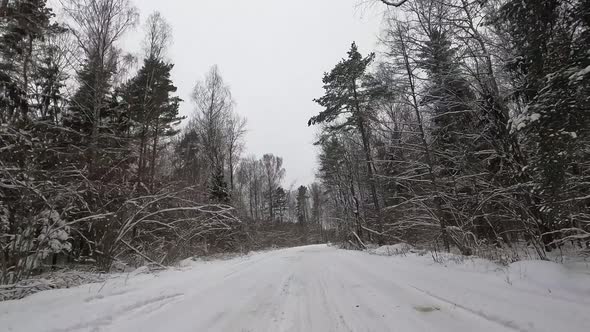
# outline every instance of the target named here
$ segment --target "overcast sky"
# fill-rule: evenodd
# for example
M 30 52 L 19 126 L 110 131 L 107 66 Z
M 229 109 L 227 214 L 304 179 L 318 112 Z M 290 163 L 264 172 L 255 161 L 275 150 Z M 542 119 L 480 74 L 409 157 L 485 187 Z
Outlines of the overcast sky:
M 316 151 L 313 145 L 315 129 L 307 127 L 307 119 L 322 110 L 311 100 L 322 95 L 322 75 L 346 55 L 352 41 L 356 41 L 363 54 L 373 50 L 376 44 L 380 20 L 380 7 L 369 8 L 360 4 L 363 0 L 297 0 L 293 1 L 275 0 L 135 0 L 135 4 L 140 8 L 142 24 L 149 14 L 155 10 L 160 11 L 173 27 L 174 42 L 167 55 L 175 65 L 173 76 L 179 94 L 185 101 L 181 109 L 183 115 L 190 115 L 193 108 L 190 99 L 190 93 L 196 81 L 201 80 L 212 65 L 217 64 L 225 80 L 230 86 L 237 105 L 236 111 L 248 119 L 248 133 L 246 139 L 247 154 L 254 154 L 259 157 L 266 153 L 272 153 L 283 157 L 287 174 L 284 186 L 307 184 L 313 182 L 316 166 Z M 141 38 L 142 28 L 138 29 L 125 39 L 131 44 Z M 137 45 L 121 45 L 126 49 Z

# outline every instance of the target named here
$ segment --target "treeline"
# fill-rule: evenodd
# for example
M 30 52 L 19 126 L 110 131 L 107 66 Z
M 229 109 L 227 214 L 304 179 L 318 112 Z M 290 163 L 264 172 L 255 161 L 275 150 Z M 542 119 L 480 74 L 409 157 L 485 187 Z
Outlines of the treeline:
M 0 284 L 11 283 L 59 264 L 85 264 L 107 272 L 114 263 L 165 265 L 192 255 L 224 251 L 242 251 L 274 245 L 300 244 L 306 241 L 305 234 L 293 224 L 277 225 L 260 221 L 288 219 L 287 210 L 296 217 L 297 203 L 289 211 L 286 206 L 296 199 L 291 193 L 279 188 L 285 172 L 281 158 L 268 154 L 258 161 L 253 157 L 241 162 L 247 121 L 235 112 L 230 90 L 215 66 L 195 87 L 191 97 L 195 112 L 181 125 L 184 118 L 179 115 L 180 100 L 170 74 L 175 65 L 166 57 L 172 35 L 171 27 L 159 13 L 151 14 L 143 24 L 144 36 L 140 57 L 131 55 L 120 47 L 123 35 L 138 25 L 139 13 L 130 0 L 69 0 L 60 2 L 61 23 L 56 20 L 54 11 L 45 0 L 8 0 L 0 3 Z
M 390 6 L 384 22 L 379 53 L 362 56 L 354 43 L 346 57 L 323 77 L 325 95 L 316 100 L 325 110 L 310 120 L 310 125 L 320 125 L 321 130 L 317 144 L 320 148 L 319 175 L 324 189 L 330 224 L 339 229 L 340 239 L 361 247 L 368 241 L 383 243 L 401 241 L 444 249 L 457 248 L 464 254 L 474 254 L 479 248 L 508 247 L 524 241 L 535 247 L 540 257 L 567 242 L 587 250 L 590 243 L 590 52 L 590 2 L 555 0 L 408 0 L 404 1 L 379 1 Z

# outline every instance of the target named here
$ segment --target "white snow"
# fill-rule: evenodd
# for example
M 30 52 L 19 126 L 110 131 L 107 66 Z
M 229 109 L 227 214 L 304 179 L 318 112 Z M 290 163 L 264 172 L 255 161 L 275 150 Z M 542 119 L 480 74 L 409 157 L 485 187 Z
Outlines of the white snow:
M 531 114 L 530 114 L 529 118 L 531 122 L 533 122 L 538 121 L 541 117 L 542 116 L 538 113 L 533 113 Z
M 512 283 L 517 283 L 524 287 L 545 289 L 549 292 L 555 291 L 575 294 L 577 293 L 590 295 L 590 283 L 587 275 L 578 271 L 567 269 L 563 265 L 552 262 L 544 261 L 523 261 L 512 263 L 506 272 Z
M 389 256 L 403 254 L 407 253 L 414 249 L 411 245 L 404 243 L 397 243 L 399 244 L 381 246 L 370 252 L 377 255 Z
M 152 274 L 135 274 L 124 275 L 104 283 L 38 293 L 22 300 L 0 302 L 0 331 L 175 331 L 408 331 L 590 331 L 590 275 L 587 268 L 571 271 L 558 264 L 535 261 L 515 263 L 505 269 L 486 260 L 477 259 L 443 265 L 434 263 L 430 255 L 381 256 L 320 245 L 253 254 L 246 257 L 220 261 L 185 261 L 179 269 Z
M 519 131 L 527 127 L 528 125 L 541 119 L 541 114 L 537 113 L 533 113 L 529 114 L 528 111 L 528 107 L 523 111 L 524 113 L 522 114 L 517 116 L 512 120 L 511 125 L 510 125 L 513 130 Z

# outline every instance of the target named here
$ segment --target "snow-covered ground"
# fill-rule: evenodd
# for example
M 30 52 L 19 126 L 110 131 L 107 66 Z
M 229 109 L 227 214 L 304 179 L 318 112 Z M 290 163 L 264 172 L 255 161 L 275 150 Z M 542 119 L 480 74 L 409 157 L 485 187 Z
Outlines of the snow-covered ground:
M 379 256 L 361 252 L 347 251 L 320 245 L 253 254 L 249 256 L 223 261 L 185 263 L 183 268 L 152 274 L 134 273 L 116 278 L 104 283 L 39 293 L 21 300 L 0 303 L 0 331 L 175 331 L 404 331 L 408 332 L 419 331 L 590 331 L 590 273 L 581 265 L 575 272 L 553 263 L 543 262 L 521 262 L 504 269 L 485 260 L 469 260 L 461 263 L 437 264 L 427 255 Z

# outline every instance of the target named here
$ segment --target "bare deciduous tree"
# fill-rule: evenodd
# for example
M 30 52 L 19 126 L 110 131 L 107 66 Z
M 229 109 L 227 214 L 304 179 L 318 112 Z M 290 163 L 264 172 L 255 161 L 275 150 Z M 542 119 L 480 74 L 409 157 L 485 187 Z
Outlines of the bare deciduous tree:
M 235 187 L 234 176 L 236 165 L 244 148 L 244 137 L 246 133 L 246 127 L 247 123 L 246 119 L 235 113 L 230 116 L 227 126 L 228 136 L 228 170 L 230 181 L 230 189 L 233 191 Z
M 143 50 L 146 58 L 161 59 L 165 56 L 168 48 L 172 42 L 172 28 L 168 22 L 163 17 L 160 12 L 156 11 L 149 16 L 145 24 L 146 35 L 143 44 Z
M 265 154 L 262 159 L 262 163 L 264 168 L 264 174 L 267 187 L 266 188 L 267 193 L 268 197 L 268 208 L 270 221 L 274 221 L 274 203 L 275 205 L 274 198 L 275 191 L 278 187 L 280 182 L 285 175 L 285 170 L 283 167 L 283 159 L 272 154 Z

